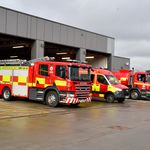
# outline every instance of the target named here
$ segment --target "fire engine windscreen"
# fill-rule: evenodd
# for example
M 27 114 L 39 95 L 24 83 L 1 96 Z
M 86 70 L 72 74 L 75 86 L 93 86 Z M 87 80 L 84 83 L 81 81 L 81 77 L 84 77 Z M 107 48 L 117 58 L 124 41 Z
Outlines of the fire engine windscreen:
M 111 75 L 106 75 L 106 77 L 111 84 L 115 85 L 119 84 L 119 82 L 115 76 Z
M 146 74 L 138 74 L 137 77 L 138 81 L 145 82 L 147 82 L 148 79 L 148 75 L 146 79 Z
M 90 69 L 86 67 L 71 66 L 69 68 L 69 79 L 73 81 L 90 81 L 91 79 L 90 73 Z

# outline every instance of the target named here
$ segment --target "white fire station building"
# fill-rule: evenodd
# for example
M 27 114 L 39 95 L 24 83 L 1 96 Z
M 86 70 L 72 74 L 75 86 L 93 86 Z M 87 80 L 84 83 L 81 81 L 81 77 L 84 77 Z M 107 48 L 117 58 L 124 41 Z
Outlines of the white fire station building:
M 114 56 L 114 50 L 115 38 L 107 36 L 85 30 L 67 25 L 56 22 L 38 17 L 6 8 L 0 6 L 0 59 L 25 59 L 29 60 L 35 58 L 46 56 L 55 57 L 55 61 L 56 60 L 60 61 L 70 59 L 75 59 L 83 61 L 87 60 L 86 61 L 96 67 L 102 67 L 110 69 L 115 71 L 121 69 L 119 68 L 129 69 L 130 65 L 130 59 L 121 57 Z

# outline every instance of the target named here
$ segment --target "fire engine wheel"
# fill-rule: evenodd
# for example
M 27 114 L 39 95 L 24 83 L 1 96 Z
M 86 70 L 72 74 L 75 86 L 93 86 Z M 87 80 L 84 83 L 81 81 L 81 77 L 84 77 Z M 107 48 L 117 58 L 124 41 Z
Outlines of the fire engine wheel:
M 55 91 L 51 91 L 47 93 L 46 98 L 46 104 L 51 107 L 57 107 L 59 103 L 59 100 L 58 95 Z
M 130 95 L 131 99 L 135 100 L 140 99 L 140 95 L 138 91 L 136 90 L 132 90 L 130 93 Z
M 2 94 L 3 99 L 7 101 L 10 101 L 11 99 L 11 93 L 9 88 L 4 88 Z
M 113 103 L 115 99 L 114 95 L 110 93 L 106 95 L 106 102 L 109 103 Z

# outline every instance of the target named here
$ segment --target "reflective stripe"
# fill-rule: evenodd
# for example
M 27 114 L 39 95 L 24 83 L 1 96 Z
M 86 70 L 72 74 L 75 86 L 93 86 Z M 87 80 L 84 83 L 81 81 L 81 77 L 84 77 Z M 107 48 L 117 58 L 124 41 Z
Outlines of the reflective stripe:
M 21 76 L 18 77 L 18 82 L 25 83 L 27 82 L 27 77 Z
M 45 84 L 44 86 L 45 88 L 49 86 L 52 86 L 52 84 Z
M 134 84 L 146 86 L 150 86 L 150 84 L 146 83 L 141 83 L 135 82 Z
M 145 85 L 147 84 L 141 83 L 136 83 L 136 82 L 133 84 L 141 85 Z
M 13 85 L 18 85 L 18 82 L 13 82 Z
M 10 76 L 3 76 L 2 79 L 3 82 L 10 82 L 10 78 L 11 80 Z
M 67 82 L 66 81 L 56 80 L 55 79 L 55 84 L 58 86 L 66 86 L 67 84 Z
M 109 91 L 113 92 L 113 93 L 117 91 L 115 87 L 110 85 L 109 84 L 107 91 Z
M 97 84 L 93 84 L 92 87 L 92 91 L 100 91 L 100 84 L 96 85 Z
M 99 97 L 104 97 L 104 94 L 99 94 Z
M 0 66 L 0 70 L 26 70 L 30 67 L 27 66 Z
M 95 87 L 93 83 L 92 87 L 92 91 L 94 91 Z
M 28 87 L 29 85 L 31 88 L 32 84 L 33 83 L 28 83 Z
M 128 79 L 124 77 L 123 77 L 119 79 L 122 81 L 126 81 Z
M 100 91 L 100 85 L 96 85 L 96 91 Z
M 45 78 L 36 78 L 36 81 L 40 82 L 38 83 L 41 84 L 45 84 Z
M 36 83 L 33 83 L 33 87 L 37 86 L 36 85 Z

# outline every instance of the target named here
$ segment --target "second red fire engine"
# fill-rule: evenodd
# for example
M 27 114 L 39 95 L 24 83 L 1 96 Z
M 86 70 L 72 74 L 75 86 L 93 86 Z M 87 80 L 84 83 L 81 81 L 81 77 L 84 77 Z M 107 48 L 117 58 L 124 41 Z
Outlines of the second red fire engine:
M 150 88 L 149 73 L 145 72 L 134 72 L 134 70 L 121 70 L 118 72 L 113 72 L 121 83 L 124 85 L 128 86 L 129 88 L 130 98 L 132 99 L 149 98 L 150 98 Z

